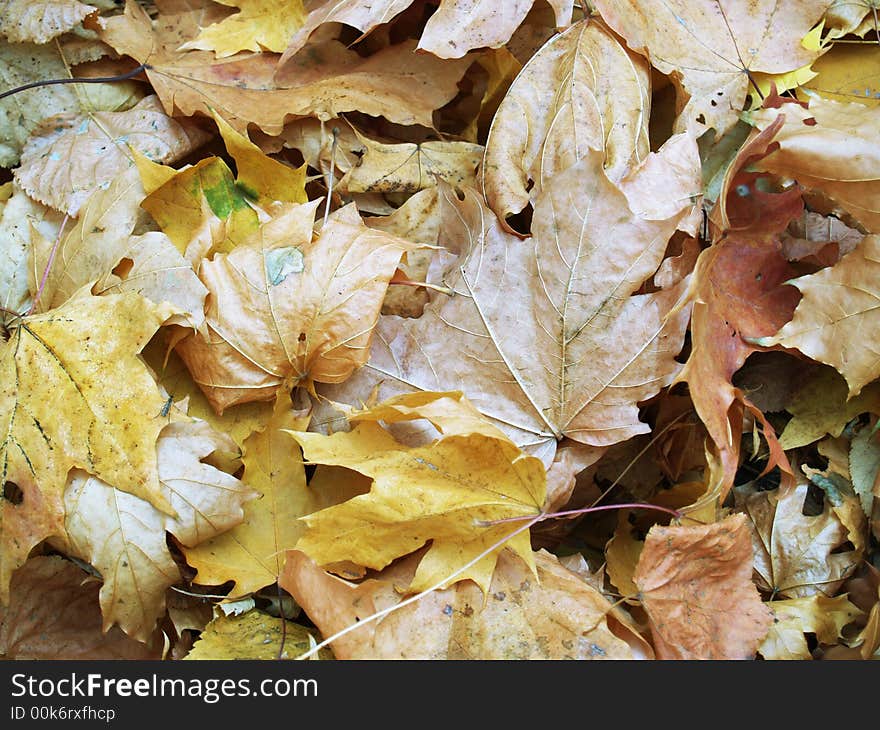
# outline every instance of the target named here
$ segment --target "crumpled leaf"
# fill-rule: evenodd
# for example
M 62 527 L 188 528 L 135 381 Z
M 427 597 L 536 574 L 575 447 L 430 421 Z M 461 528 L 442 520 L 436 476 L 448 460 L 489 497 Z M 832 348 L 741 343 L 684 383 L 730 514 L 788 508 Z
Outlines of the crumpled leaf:
M 366 623 L 330 644 L 337 659 L 521 660 L 526 659 L 653 659 L 653 652 L 622 612 L 615 611 L 610 601 L 578 575 L 563 567 L 556 557 L 543 550 L 534 553 L 537 577 L 518 556 L 501 554 L 486 597 L 472 581 L 461 581 L 449 588 L 432 592 L 379 620 Z M 402 602 L 399 586 L 410 584 L 419 555 L 401 560 L 357 585 L 320 570 L 303 552 L 289 552 L 280 584 L 289 591 L 326 638 L 380 611 Z
M 199 49 L 214 51 L 216 58 L 224 58 L 246 50 L 256 52 L 265 51 L 283 52 L 291 36 L 300 29 L 305 19 L 305 11 L 302 0 L 235 0 L 217 0 L 220 4 L 238 8 L 238 12 L 203 29 L 196 38 L 181 45 L 179 50 Z
M 753 658 L 772 623 L 772 614 L 763 603 L 751 579 L 753 559 L 746 515 L 734 514 L 718 522 L 704 525 L 654 526 L 649 530 L 633 579 L 650 622 L 655 651 L 659 659 L 710 659 L 721 660 Z
M 351 193 L 364 192 L 415 192 L 435 185 L 438 177 L 455 187 L 475 186 L 477 169 L 481 163 L 484 150 L 482 146 L 466 142 L 448 141 L 429 141 L 418 144 L 408 143 L 388 144 L 372 140 L 363 135 L 357 134 L 365 152 L 357 164 L 339 180 L 339 190 Z
M 765 660 L 810 660 L 812 658 L 804 633 L 814 633 L 819 642 L 830 644 L 836 643 L 844 626 L 853 621 L 862 612 L 844 595 L 831 598 L 821 594 L 787 600 L 771 601 L 767 604 L 773 614 L 774 619 L 766 637 L 757 651 Z
M 878 474 L 880 470 L 880 443 L 874 428 L 866 426 L 858 431 L 851 441 L 848 464 L 854 490 L 859 497 L 864 514 L 870 518 L 874 497 L 874 492 Z
M 164 113 L 155 95 L 149 95 L 127 112 L 103 111 L 58 115 L 46 118 L 32 133 L 22 151 L 21 164 L 15 171 L 15 179 L 30 196 L 73 217 L 77 216 L 82 205 L 97 189 L 106 187 L 118 175 L 133 167 L 130 147 L 157 161 L 172 163 L 193 151 L 206 141 L 207 134 L 187 120 L 178 121 Z
M 0 34 L 13 43 L 32 42 L 38 44 L 44 44 L 63 33 L 73 30 L 90 14 L 99 10 L 94 6 L 85 4 L 75 0 L 0 0 Z
M 201 461 L 218 448 L 228 448 L 228 438 L 214 431 L 206 422 L 170 423 L 161 433 L 156 444 L 159 477 L 163 494 L 177 514 L 174 518 L 160 512 L 143 500 L 121 491 L 79 470 L 73 471 L 64 495 L 66 518 L 67 552 L 87 561 L 99 571 L 103 579 L 100 596 L 105 631 L 116 623 L 129 635 L 144 642 L 154 630 L 156 621 L 164 613 L 166 589 L 180 580 L 180 573 L 166 545 L 166 531 L 171 533 L 184 545 L 197 545 L 232 528 L 244 519 L 243 503 L 259 495 L 235 477 Z
M 545 500 L 546 478 L 542 462 L 524 454 L 458 394 L 411 392 L 348 416 L 357 424 L 353 430 L 328 436 L 300 431 L 287 431 L 302 447 L 305 461 L 346 467 L 374 479 L 371 492 L 304 517 L 308 529 L 295 546 L 323 566 L 346 561 L 378 570 L 432 541 L 431 546 L 421 562 L 409 589 L 415 593 L 439 583 L 448 584 L 469 578 L 487 591 L 501 547 L 494 549 L 454 578 L 448 577 L 526 523 L 485 524 L 497 519 L 535 517 Z M 425 418 L 445 435 L 423 446 L 405 446 L 379 424 L 418 419 Z M 521 530 L 504 544 L 532 565 L 528 530 Z
M 833 366 L 847 381 L 850 397 L 857 396 L 865 386 L 880 376 L 880 359 L 873 347 L 876 333 L 880 332 L 880 319 L 876 304 L 878 293 L 876 278 L 880 273 L 880 235 L 869 235 L 835 265 L 788 282 L 800 290 L 803 296 L 795 311 L 792 319 L 774 334 L 755 340 L 762 346 L 780 345 L 799 350 L 812 359 Z
M 13 167 L 19 163 L 21 151 L 30 134 L 46 117 L 80 110 L 79 102 L 75 92 L 68 85 L 52 85 L 13 95 L 0 101 L 0 167 Z M 68 72 L 55 45 L 38 45 L 30 43 L 8 43 L 0 37 L 0 86 L 5 90 L 46 79 L 65 78 Z
M 204 8 L 169 7 L 153 24 L 146 12 L 132 0 L 127 1 L 124 15 L 102 19 L 101 38 L 117 50 L 153 67 L 145 72 L 168 113 L 176 109 L 188 116 L 198 112 L 208 115 L 213 108 L 241 133 L 250 121 L 269 134 L 278 134 L 289 116 L 314 116 L 326 120 L 345 112 L 356 110 L 374 116 L 384 116 L 394 123 L 432 125 L 431 113 L 457 95 L 457 84 L 471 62 L 467 58 L 446 63 L 428 54 L 414 55 L 415 41 L 400 43 L 364 59 L 335 40 L 315 47 L 305 58 L 296 57 L 276 76 L 277 55 L 270 53 L 256 55 L 246 52 L 217 61 L 208 51 L 178 51 L 181 42 L 193 39 L 211 16 Z M 162 10 L 164 2 L 156 2 Z
M 674 359 L 680 349 L 689 308 L 670 314 L 687 285 L 670 276 L 664 288 L 649 294 L 635 294 L 660 265 L 670 236 L 690 210 L 690 199 L 667 184 L 668 201 L 678 201 L 677 214 L 663 220 L 645 220 L 632 215 L 627 199 L 602 173 L 602 153 L 591 152 L 578 163 L 555 176 L 537 200 L 530 239 L 523 241 L 503 231 L 500 222 L 473 191 L 466 191 L 463 203 L 441 188 L 445 206 L 442 243 L 452 251 L 462 250 L 462 258 L 447 270 L 443 283 L 456 291 L 452 297 L 436 296 L 419 319 L 383 318 L 379 324 L 369 362 L 340 388 L 320 391 L 336 402 L 356 402 L 380 384 L 380 399 L 402 389 L 436 391 L 461 388 L 478 409 L 502 428 L 519 445 L 540 456 L 546 465 L 552 462 L 557 440 L 565 436 L 592 446 L 606 446 L 650 430 L 638 417 L 637 402 L 647 399 L 671 381 L 680 366 Z M 675 181 L 688 189 L 691 183 L 684 177 Z
M 210 294 L 206 311 L 208 337 L 197 335 L 186 338 L 176 348 L 217 412 L 237 403 L 271 399 L 285 380 L 311 388 L 314 382 L 341 382 L 366 361 L 373 330 L 387 285 L 403 253 L 415 245 L 366 227 L 352 204 L 332 212 L 318 237 L 312 238 L 311 227 L 317 201 L 299 206 L 291 206 L 227 255 L 219 254 L 201 264 L 199 275 Z
M 861 553 L 853 550 L 843 552 L 835 551 L 849 539 L 846 529 L 827 500 L 820 515 L 804 515 L 803 508 L 808 489 L 808 483 L 800 483 L 795 488 L 757 492 L 750 484 L 734 487 L 737 509 L 748 515 L 755 555 L 755 573 L 759 588 L 776 596 L 800 598 L 821 594 L 833 596 L 844 580 L 856 567 L 861 557 Z
M 0 427 L 4 436 L 0 446 L 0 483 L 12 482 L 24 492 L 23 504 L 13 505 L 5 499 L 2 526 L 3 561 L 0 567 L 0 600 L 5 599 L 10 572 L 23 563 L 35 541 L 55 533 L 31 534 L 26 542 L 20 541 L 18 533 L 27 528 L 28 511 L 38 507 L 40 513 L 58 515 L 68 471 L 76 467 L 143 499 L 163 511 L 173 511 L 159 484 L 155 443 L 165 420 L 157 418 L 165 402 L 149 372 L 136 355 L 163 321 L 174 312 L 170 305 L 156 305 L 133 293 L 92 297 L 84 287 L 62 306 L 47 313 L 23 318 L 13 330 L 9 341 L 0 344 Z
M 510 0 L 502 4 L 487 0 L 441 0 L 439 9 L 426 21 L 418 48 L 445 59 L 460 58 L 473 49 L 484 47 L 496 48 L 505 44 L 524 20 L 535 0 Z M 326 23 L 340 23 L 357 28 L 365 35 L 381 24 L 387 23 L 412 4 L 414 0 L 352 0 L 342 3 L 330 0 L 312 4 L 302 28 L 293 36 L 282 58 L 282 63 L 299 52 L 317 28 Z M 555 13 L 556 27 L 564 27 L 572 20 L 573 0 L 547 0 Z
M 574 164 L 592 150 L 604 152 L 603 165 L 607 175 L 614 183 L 645 158 L 649 152 L 648 129 L 650 83 L 648 64 L 640 57 L 627 51 L 600 22 L 585 19 L 552 39 L 537 52 L 517 76 L 495 114 L 489 131 L 483 168 L 483 191 L 490 206 L 502 220 L 524 209 L 556 175 Z M 566 79 L 560 84 L 547 83 L 551 79 Z
M 13 573 L 11 595 L 8 606 L 0 609 L 0 653 L 8 660 L 103 660 L 114 659 L 157 660 L 162 658 L 163 642 L 161 632 L 151 635 L 148 643 L 142 643 L 127 636 L 116 626 L 103 633 L 98 596 L 99 584 L 71 562 L 57 556 L 36 556 Z
M 806 49 L 800 41 L 819 20 L 829 4 L 827 0 L 758 0 L 748 3 L 724 0 L 597 0 L 595 6 L 606 23 L 624 38 L 630 48 L 647 56 L 658 70 L 671 76 L 682 106 L 673 131 L 690 129 L 698 135 L 713 127 L 720 138 L 736 121 L 750 88 L 749 73 L 782 74 L 806 66 L 818 57 L 819 52 Z
M 91 284 L 92 293 L 103 294 L 124 291 L 133 291 L 158 304 L 164 302 L 171 303 L 179 313 L 169 321 L 199 327 L 204 322 L 204 303 L 207 292 L 188 262 L 164 234 L 152 231 L 139 236 L 131 236 L 142 213 L 138 206 L 144 195 L 136 168 L 132 167 L 115 177 L 105 190 L 98 189 L 87 199 L 76 222 L 59 243 L 47 275 L 40 280 L 43 286 L 36 311 L 47 311 L 61 305 L 80 288 Z M 36 271 L 44 272 L 52 254 L 50 242 L 45 241 L 35 247 Z
M 773 139 L 780 147 L 755 164 L 757 168 L 794 179 L 805 188 L 819 191 L 833 200 L 835 204 L 858 221 L 870 233 L 880 233 L 880 159 L 873 132 L 880 123 L 880 107 L 870 107 L 854 102 L 846 103 L 814 96 L 806 108 L 797 104 L 785 104 L 785 122 Z M 752 122 L 762 129 L 772 123 L 779 112 L 775 109 L 762 109 L 752 114 Z
M 205 628 L 189 653 L 183 659 L 188 660 L 265 660 L 294 659 L 317 643 L 313 634 L 299 624 L 278 618 L 257 610 L 251 610 L 239 616 L 216 616 Z M 314 659 L 333 659 L 332 652 L 323 648 Z

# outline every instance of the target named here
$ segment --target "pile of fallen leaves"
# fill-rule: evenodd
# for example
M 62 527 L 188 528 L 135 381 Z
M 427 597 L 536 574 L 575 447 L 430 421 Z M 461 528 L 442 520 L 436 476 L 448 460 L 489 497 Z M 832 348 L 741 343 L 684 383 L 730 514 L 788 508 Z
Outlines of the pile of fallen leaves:
M 659 658 L 867 659 L 880 656 L 880 35 L 876 0 L 520 0 L 160 0 L 152 1 L 0 0 L 0 95 L 0 207 L 0 459 L 3 495 L 0 522 L 0 653 L 7 658 Z

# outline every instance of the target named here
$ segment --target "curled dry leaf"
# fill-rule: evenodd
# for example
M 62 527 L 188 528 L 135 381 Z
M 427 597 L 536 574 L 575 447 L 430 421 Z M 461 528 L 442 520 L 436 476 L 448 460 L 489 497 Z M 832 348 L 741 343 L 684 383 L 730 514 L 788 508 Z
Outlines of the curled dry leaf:
M 785 121 L 773 139 L 780 147 L 758 162 L 756 167 L 792 179 L 806 188 L 823 193 L 845 212 L 849 214 L 870 233 L 880 233 L 880 155 L 876 143 L 876 130 L 880 124 L 880 108 L 813 97 L 808 108 L 795 104 L 785 104 Z M 753 113 L 753 123 L 762 129 L 772 123 L 777 115 L 777 109 L 763 109 Z
M 841 636 L 842 629 L 860 615 L 861 611 L 844 595 L 832 598 L 819 594 L 806 597 L 768 602 L 768 606 L 773 613 L 774 620 L 758 652 L 765 660 L 808 660 L 812 658 L 805 634 L 814 633 L 819 642 L 827 644 L 835 644 Z
M 637 403 L 650 397 L 671 381 L 680 366 L 676 360 L 689 314 L 687 306 L 673 311 L 685 290 L 686 281 L 669 281 L 666 288 L 646 294 L 636 294 L 662 263 L 668 239 L 690 211 L 690 198 L 680 192 L 691 184 L 687 177 L 667 186 L 668 200 L 679 200 L 678 214 L 663 220 L 645 220 L 632 215 L 627 198 L 604 176 L 601 153 L 591 151 L 578 163 L 555 176 L 536 201 L 532 238 L 523 241 L 503 230 L 500 222 L 474 191 L 466 191 L 462 202 L 444 188 L 443 244 L 463 255 L 447 272 L 443 282 L 455 291 L 453 296 L 436 296 L 419 319 L 382 318 L 368 364 L 339 389 L 321 391 L 339 403 L 361 401 L 379 383 L 380 398 L 404 390 L 440 391 L 461 388 L 478 409 L 503 429 L 517 443 L 551 464 L 557 440 L 565 436 L 592 446 L 607 446 L 650 429 L 639 418 Z
M 807 65 L 818 57 L 819 52 L 806 49 L 800 42 L 818 21 L 829 4 L 829 0 L 757 0 L 747 3 L 724 0 L 597 0 L 595 5 L 605 22 L 624 39 L 629 47 L 646 55 L 657 69 L 670 76 L 682 99 L 682 108 L 676 120 L 675 131 L 691 130 L 698 135 L 713 127 L 720 138 L 734 124 L 749 92 L 751 73 L 781 74 Z
M 809 485 L 802 483 L 793 488 L 759 492 L 749 484 L 734 489 L 738 509 L 748 515 L 755 557 L 755 572 L 759 588 L 776 596 L 798 598 L 821 594 L 832 597 L 845 579 L 858 566 L 862 551 L 838 551 L 848 541 L 848 531 L 827 501 L 819 515 L 805 515 L 803 511 Z
M 812 359 L 833 366 L 847 381 L 850 398 L 856 396 L 870 383 L 880 376 L 880 360 L 873 344 L 880 329 L 880 317 L 876 305 L 878 294 L 877 277 L 880 272 L 880 234 L 867 236 L 849 253 L 833 266 L 788 282 L 801 291 L 803 296 L 795 311 L 792 319 L 774 334 L 756 339 L 761 346 L 777 345 L 797 349 Z
M 230 448 L 229 438 L 214 431 L 206 422 L 171 423 L 163 429 L 156 444 L 159 477 L 164 495 L 177 514 L 173 518 L 160 512 L 143 500 L 121 491 L 79 470 L 73 471 L 64 496 L 68 553 L 87 561 L 99 571 L 103 579 L 100 597 L 105 631 L 116 623 L 128 634 L 144 642 L 154 630 L 157 619 L 164 613 L 166 589 L 180 580 L 180 574 L 166 544 L 166 531 L 172 533 L 184 546 L 195 546 L 234 527 L 244 519 L 243 503 L 259 495 L 239 480 L 202 461 L 217 449 Z
M 87 200 L 72 228 L 64 235 L 53 254 L 54 242 L 42 241 L 34 247 L 35 271 L 48 273 L 40 281 L 42 288 L 36 311 L 45 311 L 60 306 L 81 287 L 91 285 L 92 293 L 101 294 L 128 291 L 138 293 L 155 303 L 168 302 L 179 312 L 170 321 L 198 328 L 204 322 L 204 303 L 207 292 L 190 265 L 166 235 L 158 232 L 151 232 L 138 236 L 131 235 L 143 213 L 138 206 L 144 196 L 137 170 L 131 167 L 116 176 L 105 189 L 97 189 Z
M 44 44 L 63 33 L 73 30 L 90 14 L 97 11 L 96 7 L 82 3 L 77 0 L 0 0 L 0 36 L 4 36 L 12 43 L 32 42 L 38 44 Z
M 394 45 L 364 59 L 335 40 L 313 47 L 305 57 L 296 57 L 276 75 L 278 56 L 270 53 L 254 54 L 247 52 L 219 60 L 208 51 L 179 51 L 180 44 L 196 37 L 204 20 L 205 8 L 175 8 L 161 14 L 155 24 L 136 2 L 128 0 L 124 15 L 102 19 L 101 38 L 118 51 L 150 65 L 147 75 L 168 114 L 178 110 L 185 115 L 215 111 L 242 133 L 251 122 L 269 134 L 279 134 L 288 118 L 311 115 L 326 120 L 351 110 L 384 117 L 398 124 L 432 124 L 431 113 L 451 100 L 458 93 L 457 84 L 470 64 L 470 58 L 446 63 L 428 54 L 414 55 L 415 41 Z
M 26 526 L 17 519 L 27 520 L 27 511 L 41 503 L 47 515 L 57 515 L 70 468 L 80 468 L 110 484 L 143 499 L 164 512 L 173 511 L 159 484 L 155 443 L 166 419 L 157 418 L 166 403 L 151 375 L 137 355 L 162 322 L 175 311 L 168 305 L 157 305 L 133 293 L 93 297 L 84 287 L 62 306 L 47 313 L 20 319 L 7 342 L 0 343 L 0 423 L 4 435 L 0 447 L 0 481 L 15 483 L 24 493 L 24 504 L 13 505 L 5 499 L 2 529 L 3 558 L 0 577 L 0 598 L 5 598 L 10 573 L 25 559 L 34 542 L 54 534 L 35 535 L 30 531 L 25 542 L 18 538 Z
M 649 530 L 633 579 L 650 622 L 655 651 L 659 659 L 709 659 L 724 660 L 753 658 L 772 623 L 772 613 L 763 603 L 751 579 L 753 560 L 746 515 L 734 514 L 716 523 L 670 527 L 654 526 Z
M 359 622 L 363 624 L 330 644 L 337 659 L 430 659 L 434 660 L 553 659 L 653 659 L 653 652 L 624 615 L 615 611 L 609 599 L 581 578 L 559 564 L 558 558 L 545 551 L 534 552 L 535 575 L 519 557 L 503 552 L 486 595 L 472 581 L 462 581 L 444 590 L 434 591 L 376 621 L 364 622 L 373 613 L 398 605 L 402 599 L 398 586 L 410 584 L 419 556 L 407 558 L 357 585 L 320 570 L 302 551 L 289 552 L 280 584 L 291 593 L 326 638 Z
M 106 111 L 74 113 L 46 118 L 32 133 L 22 151 L 21 164 L 15 171 L 15 179 L 30 196 L 73 217 L 77 216 L 83 203 L 96 191 L 104 188 L 118 176 L 133 168 L 130 147 L 158 162 L 174 163 L 200 146 L 208 137 L 206 133 L 186 120 L 178 121 L 164 113 L 155 95 L 149 95 L 130 110 L 120 112 Z
M 483 171 L 483 191 L 490 206 L 502 220 L 523 210 L 557 174 L 572 166 L 591 150 L 604 152 L 603 165 L 609 178 L 616 182 L 646 157 L 649 151 L 648 130 L 650 82 L 648 64 L 640 57 L 627 51 L 600 22 L 585 20 L 554 37 L 536 53 L 517 76 L 495 114 L 488 134 Z M 546 83 L 549 78 L 565 80 L 558 85 Z
M 352 204 L 333 212 L 314 241 L 310 231 L 317 201 L 302 206 L 290 206 L 227 255 L 220 254 L 202 263 L 199 275 L 211 295 L 206 312 L 208 336 L 194 335 L 183 340 L 176 348 L 218 414 L 231 405 L 256 400 L 270 400 L 284 381 L 312 388 L 315 382 L 342 382 L 367 359 L 371 337 L 388 283 L 405 251 L 415 248 L 414 244 L 366 227 Z
M 535 0 L 510 0 L 500 4 L 491 0 L 441 0 L 440 6 L 425 25 L 418 48 L 445 59 L 456 59 L 477 48 L 488 47 L 496 48 L 505 44 L 525 19 Z M 361 30 L 365 35 L 378 26 L 389 21 L 413 4 L 413 0 L 353 0 L 343 3 L 330 0 L 312 4 L 301 29 L 293 36 L 282 58 L 282 63 L 293 57 L 303 48 L 314 31 L 325 23 L 343 23 Z M 564 27 L 572 20 L 573 0 L 548 0 L 555 14 L 557 27 Z
M 163 641 L 161 633 L 151 635 L 146 644 L 125 635 L 117 626 L 104 633 L 98 597 L 99 583 L 72 563 L 56 556 L 37 556 L 13 573 L 11 598 L 6 609 L 0 608 L 0 653 L 8 660 L 118 660 L 122 659 L 155 660 L 162 658 Z

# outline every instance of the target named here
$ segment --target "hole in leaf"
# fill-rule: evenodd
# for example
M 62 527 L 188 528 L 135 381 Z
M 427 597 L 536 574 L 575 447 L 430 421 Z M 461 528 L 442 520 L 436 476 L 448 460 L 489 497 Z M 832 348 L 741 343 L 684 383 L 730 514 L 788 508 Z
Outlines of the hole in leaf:
M 112 273 L 122 280 L 126 280 L 134 265 L 133 260 L 124 256 L 112 270 Z
M 529 203 L 524 210 L 516 214 L 509 216 L 505 221 L 508 226 L 516 232 L 522 235 L 528 235 L 531 229 L 533 210 Z
M 14 505 L 18 505 L 22 503 L 24 499 L 24 494 L 21 488 L 16 483 L 9 481 L 4 483 L 3 493 L 3 497 L 8 501 Z

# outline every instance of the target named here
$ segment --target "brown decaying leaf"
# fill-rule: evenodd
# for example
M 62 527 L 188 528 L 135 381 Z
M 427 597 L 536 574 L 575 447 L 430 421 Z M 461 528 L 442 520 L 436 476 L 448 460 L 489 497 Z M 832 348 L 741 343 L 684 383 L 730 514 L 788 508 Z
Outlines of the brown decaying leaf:
M 341 382 L 366 361 L 372 334 L 388 283 L 404 253 L 416 245 L 365 226 L 352 204 L 333 212 L 317 237 L 291 237 L 291 231 L 310 231 L 316 202 L 288 208 L 227 255 L 220 254 L 202 263 L 199 274 L 210 294 L 206 313 L 208 336 L 194 335 L 183 340 L 176 348 L 217 412 L 243 402 L 271 399 L 284 381 L 311 388 L 315 382 Z M 306 219 L 305 227 L 295 219 Z
M 269 134 L 279 134 L 286 120 L 299 116 L 315 116 L 325 121 L 341 113 L 356 110 L 397 123 L 432 125 L 431 113 L 457 95 L 457 83 L 472 61 L 467 58 L 446 63 L 428 54 L 413 54 L 415 41 L 395 45 L 364 59 L 335 40 L 311 47 L 310 53 L 295 57 L 276 77 L 278 54 L 244 52 L 218 61 L 210 51 L 178 51 L 180 44 L 197 36 L 200 25 L 207 24 L 210 11 L 198 2 L 191 7 L 167 0 L 156 2 L 161 11 L 155 25 L 138 3 L 128 0 L 124 15 L 102 20 L 101 38 L 117 50 L 153 67 L 146 72 L 167 113 L 208 114 L 214 109 L 241 133 L 250 121 Z
M 104 634 L 98 596 L 100 583 L 72 563 L 56 556 L 37 556 L 13 573 L 11 597 L 7 607 L 1 608 L 0 653 L 7 659 L 60 660 L 161 659 L 163 644 L 161 633 L 151 635 L 147 644 L 128 637 L 116 626 Z
M 321 570 L 303 552 L 289 551 L 280 584 L 293 595 L 326 638 L 360 621 L 364 624 L 331 643 L 336 659 L 483 659 L 628 659 L 653 658 L 651 649 L 622 614 L 615 613 L 611 602 L 583 579 L 560 565 L 556 557 L 544 551 L 536 552 L 537 579 L 520 559 L 506 552 L 501 556 L 487 596 L 471 581 L 462 581 L 445 590 L 435 591 L 377 621 L 365 622 L 368 616 L 402 602 L 396 586 L 409 584 L 420 556 L 409 557 L 356 585 Z
M 536 53 L 517 76 L 493 118 L 487 140 L 483 172 L 483 190 L 490 207 L 503 219 L 524 209 L 556 174 L 573 165 L 591 150 L 603 151 L 605 173 L 615 182 L 645 158 L 649 150 L 648 129 L 650 80 L 647 61 L 623 48 L 600 22 L 584 20 L 552 39 Z M 563 80 L 559 85 L 547 83 L 550 78 Z
M 445 188 L 443 244 L 463 255 L 446 273 L 444 283 L 455 291 L 454 296 L 436 296 L 419 319 L 382 318 L 368 364 L 339 389 L 323 390 L 332 400 L 349 403 L 364 400 L 375 384 L 383 384 L 380 395 L 407 390 L 443 391 L 460 388 L 484 415 L 494 420 L 517 444 L 551 463 L 557 440 L 563 436 L 594 446 L 606 446 L 650 430 L 639 418 L 636 403 L 658 392 L 676 373 L 688 307 L 669 314 L 682 296 L 686 281 L 671 281 L 665 289 L 648 294 L 635 294 L 660 266 L 668 239 L 690 209 L 690 198 L 679 194 L 692 183 L 685 177 L 666 187 L 669 201 L 679 200 L 678 214 L 664 220 L 645 220 L 632 215 L 627 199 L 602 171 L 602 153 L 591 152 L 578 163 L 556 176 L 536 201 L 532 238 L 523 241 L 503 231 L 499 221 L 473 190 L 461 202 Z
M 659 71 L 670 75 L 680 97 L 681 110 L 676 120 L 675 131 L 690 130 L 698 135 L 713 127 L 720 138 L 734 123 L 750 92 L 750 72 L 783 73 L 807 65 L 819 55 L 801 46 L 801 40 L 820 18 L 828 5 L 830 0 L 755 0 L 746 4 L 735 0 L 596 0 L 595 6 L 607 24 L 624 38 L 630 48 L 645 54 Z
M 208 134 L 187 120 L 177 120 L 165 114 L 155 94 L 146 97 L 130 110 L 119 112 L 70 113 L 47 118 L 32 133 L 22 151 L 21 164 L 15 171 L 15 179 L 30 196 L 73 217 L 77 216 L 83 203 L 97 190 L 104 187 L 134 165 L 128 147 L 134 148 L 156 162 L 173 163 L 195 150 L 208 139 Z
M 705 525 L 655 526 L 649 530 L 633 579 L 650 622 L 655 651 L 659 659 L 749 659 L 754 657 L 772 622 L 772 613 L 763 603 L 751 579 L 753 558 L 746 515 L 734 514 L 719 522 Z
M 757 163 L 757 167 L 795 180 L 806 188 L 819 191 L 832 199 L 838 208 L 850 215 L 870 233 L 880 233 L 880 155 L 876 141 L 876 131 L 880 123 L 880 108 L 812 97 L 808 108 L 795 104 L 784 104 L 785 122 L 773 138 L 780 147 Z M 753 113 L 753 122 L 761 129 L 773 122 L 777 115 L 777 109 L 763 109 Z
M 820 594 L 832 597 L 845 579 L 857 567 L 862 552 L 853 550 L 842 552 L 837 551 L 848 539 L 847 530 L 835 513 L 830 503 L 826 502 L 820 515 L 804 515 L 803 510 L 808 488 L 807 483 L 800 483 L 795 488 L 758 492 L 749 484 L 734 488 L 737 508 L 748 515 L 755 555 L 755 573 L 759 588 L 775 596 L 797 598 Z

